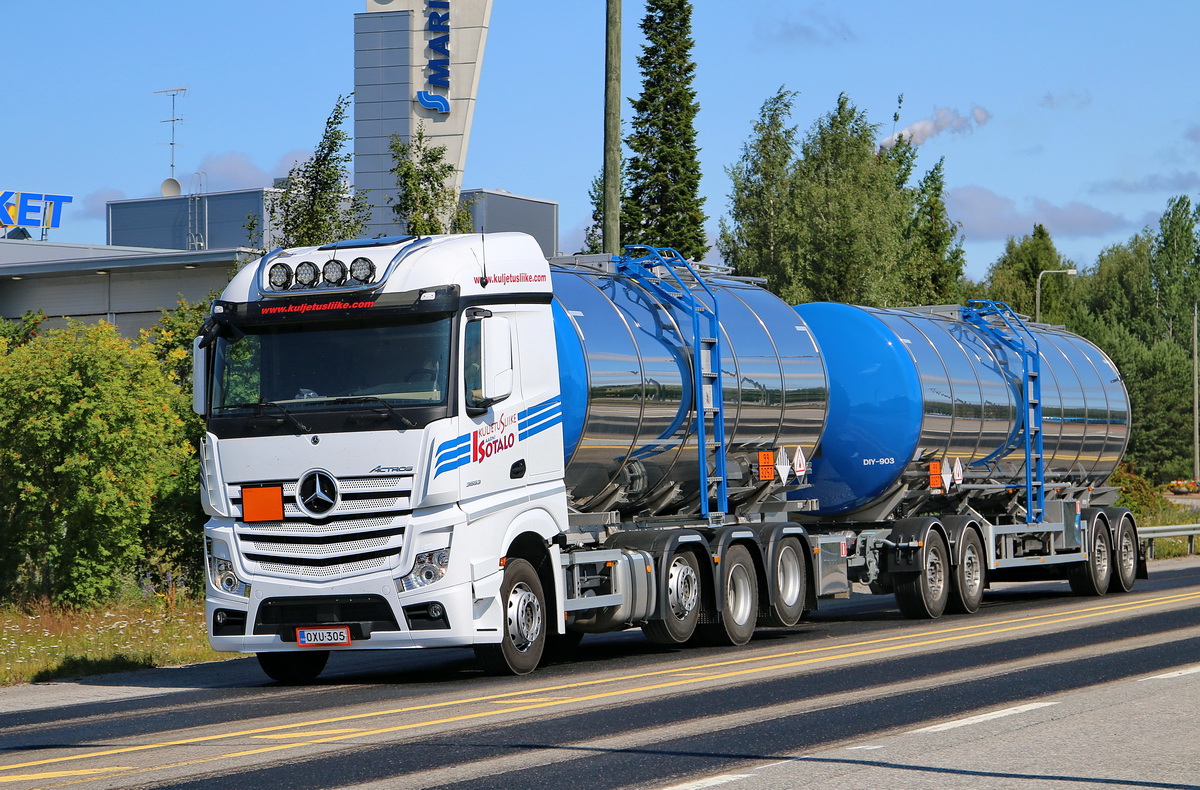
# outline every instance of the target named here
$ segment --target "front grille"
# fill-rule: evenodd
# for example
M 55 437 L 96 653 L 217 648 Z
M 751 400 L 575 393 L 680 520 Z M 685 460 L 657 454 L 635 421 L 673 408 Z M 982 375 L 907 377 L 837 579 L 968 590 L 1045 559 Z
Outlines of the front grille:
M 318 596 L 265 599 L 259 606 L 254 625 L 254 634 L 278 634 L 288 641 L 294 640 L 294 628 L 299 627 L 339 624 L 351 625 L 354 638 L 369 638 L 371 631 L 398 631 L 399 627 L 393 611 L 384 598 L 376 595 L 355 595 L 351 596 Z
M 413 477 L 409 476 L 339 478 L 337 505 L 328 513 L 314 519 L 296 504 L 298 481 L 246 481 L 228 486 L 227 493 L 233 505 L 240 510 L 242 485 L 279 485 L 283 492 L 283 520 L 275 522 L 237 522 L 235 529 L 239 549 L 252 570 L 269 575 L 308 579 L 331 579 L 389 567 L 396 563 L 404 544 L 404 536 L 411 511 Z
M 314 566 L 279 562 L 259 561 L 259 568 L 266 573 L 278 575 L 314 579 L 338 577 L 342 577 L 387 567 L 389 562 L 384 558 L 375 558 L 371 559 L 326 566 Z

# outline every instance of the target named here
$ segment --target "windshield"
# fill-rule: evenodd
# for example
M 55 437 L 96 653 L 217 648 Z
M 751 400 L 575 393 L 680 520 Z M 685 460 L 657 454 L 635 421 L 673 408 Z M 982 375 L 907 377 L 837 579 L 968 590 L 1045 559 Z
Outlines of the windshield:
M 249 325 L 221 335 L 215 344 L 211 412 L 212 417 L 253 417 L 285 422 L 283 415 L 296 415 L 307 424 L 313 421 L 305 416 L 323 412 L 342 413 L 365 410 L 393 416 L 410 427 L 416 424 L 407 409 L 427 410 L 440 406 L 440 415 L 416 415 L 421 423 L 445 413 L 448 400 L 452 322 L 449 316 L 426 316 L 298 325 Z M 327 423 L 318 429 L 331 430 Z

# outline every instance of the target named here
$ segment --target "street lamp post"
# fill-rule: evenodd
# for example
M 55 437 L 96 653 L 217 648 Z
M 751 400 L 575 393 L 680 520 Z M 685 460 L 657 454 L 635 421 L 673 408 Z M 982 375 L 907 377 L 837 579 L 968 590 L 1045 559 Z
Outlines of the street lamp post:
M 1050 270 L 1044 270 L 1039 273 L 1036 283 L 1035 294 L 1035 322 L 1040 323 L 1041 319 L 1040 315 L 1041 309 L 1041 293 L 1042 277 L 1047 274 L 1054 273 L 1061 273 L 1071 276 L 1077 275 L 1077 269 L 1071 267 L 1070 269 Z

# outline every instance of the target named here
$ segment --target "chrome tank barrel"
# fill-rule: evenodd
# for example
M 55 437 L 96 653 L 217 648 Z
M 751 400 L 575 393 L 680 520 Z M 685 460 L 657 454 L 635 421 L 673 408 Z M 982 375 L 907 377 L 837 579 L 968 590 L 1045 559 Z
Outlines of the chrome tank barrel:
M 812 486 L 802 495 L 819 499 L 819 514 L 840 515 L 865 509 L 896 493 L 905 483 L 915 489 L 928 487 L 929 461 L 960 462 L 966 482 L 1024 483 L 1023 433 L 1026 415 L 1022 400 L 1023 375 L 1020 359 L 987 332 L 963 320 L 959 308 L 876 309 L 817 302 L 794 308 L 809 326 L 825 356 L 831 384 L 826 431 L 808 478 Z M 1040 349 L 1043 455 L 1046 481 L 1090 485 L 1102 483 L 1121 460 L 1129 438 L 1129 398 L 1113 363 L 1100 349 L 1079 336 L 1044 325 L 1028 325 Z
M 656 298 L 652 292 L 631 277 L 585 268 L 552 266 L 554 323 L 563 399 L 567 489 L 573 507 L 587 511 L 614 509 L 655 514 L 694 512 L 698 501 L 699 456 L 695 437 L 690 320 Z M 729 485 L 731 493 L 757 484 L 757 452 L 784 447 L 790 457 L 798 446 L 810 457 L 820 437 L 826 413 L 827 381 L 819 350 L 803 320 L 784 302 L 760 287 L 720 276 L 704 279 L 717 298 L 721 325 L 721 366 Z

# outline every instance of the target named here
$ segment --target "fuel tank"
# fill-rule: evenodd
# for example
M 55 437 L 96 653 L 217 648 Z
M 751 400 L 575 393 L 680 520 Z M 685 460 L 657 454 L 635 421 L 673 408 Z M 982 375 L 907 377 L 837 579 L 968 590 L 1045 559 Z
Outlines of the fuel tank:
M 795 307 L 821 348 L 830 382 L 825 430 L 808 478 L 812 488 L 803 494 L 819 501 L 818 515 L 848 514 L 870 507 L 907 484 L 912 489 L 928 488 L 929 461 L 941 461 L 948 469 L 958 464 L 966 483 L 1024 483 L 1023 433 L 1028 415 L 1022 395 L 1024 380 L 1020 356 L 997 340 L 996 333 L 963 320 L 961 308 L 876 309 L 828 303 L 812 303 Z M 1029 328 L 1039 348 L 1045 480 L 1092 486 L 1103 482 L 1119 463 L 1129 440 L 1129 397 L 1113 362 L 1097 347 L 1081 337 L 1053 327 L 1031 323 Z
M 695 438 L 690 320 L 636 279 L 609 271 L 552 265 L 554 319 L 564 413 L 566 483 L 572 506 L 583 511 L 616 509 L 628 513 L 668 514 L 694 512 L 698 501 L 699 458 Z M 798 446 L 809 457 L 816 447 L 826 418 L 827 386 L 825 369 L 818 347 L 803 319 L 783 301 L 761 287 L 731 277 L 704 278 L 718 302 L 722 346 L 720 362 L 730 491 L 755 485 L 758 452 L 783 447 L 791 455 Z

